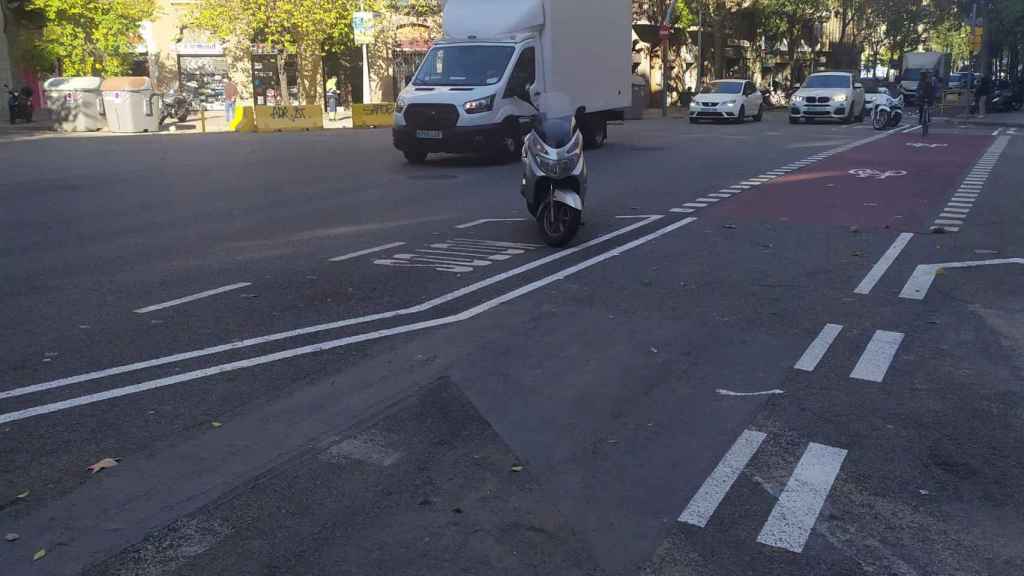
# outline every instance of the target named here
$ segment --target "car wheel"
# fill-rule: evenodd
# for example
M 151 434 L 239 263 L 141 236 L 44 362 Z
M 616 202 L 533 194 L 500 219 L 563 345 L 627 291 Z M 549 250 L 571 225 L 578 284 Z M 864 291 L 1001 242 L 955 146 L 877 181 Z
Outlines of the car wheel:
M 744 122 L 746 114 L 745 113 L 745 107 L 743 106 L 742 105 L 737 114 L 737 118 L 733 121 L 738 124 L 742 124 Z
M 798 118 L 793 117 L 789 117 L 789 123 L 792 124 L 797 124 L 798 122 Z
M 758 106 L 758 108 L 757 113 L 753 116 L 754 121 L 759 122 L 763 120 L 763 104 Z
M 697 124 L 698 120 L 696 118 L 692 117 L 688 119 L 691 124 Z
M 855 122 L 859 123 L 863 123 L 865 116 L 866 110 L 865 112 L 866 105 L 862 105 L 862 106 L 855 120 Z

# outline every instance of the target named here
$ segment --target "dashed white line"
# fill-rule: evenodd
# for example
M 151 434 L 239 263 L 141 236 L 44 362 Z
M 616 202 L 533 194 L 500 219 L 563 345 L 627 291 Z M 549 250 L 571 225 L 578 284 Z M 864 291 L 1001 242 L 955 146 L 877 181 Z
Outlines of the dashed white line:
M 48 404 L 40 405 L 0 415 L 0 424 L 11 422 L 164 387 L 210 376 L 271 363 L 291 358 L 339 348 L 354 344 L 465 321 L 522 296 L 647 243 L 697 220 L 696 218 L 686 218 L 657 230 L 623 245 L 615 247 L 568 268 L 556 272 L 459 313 L 435 319 L 337 339 L 227 363 L 207 368 L 82 396 Z
M 397 242 L 388 244 L 359 251 L 329 259 L 330 262 L 339 262 L 378 252 L 405 245 L 405 242 Z
M 890 247 L 873 267 L 854 291 L 855 293 L 864 295 L 869 294 L 874 287 L 913 237 L 912 233 L 902 233 L 896 239 Z
M 695 209 L 689 208 L 674 208 L 669 210 L 671 211 L 669 212 L 678 213 L 692 213 L 696 211 Z
M 733 484 L 766 437 L 764 433 L 746 429 L 739 437 L 705 481 L 678 518 L 678 521 L 704 528 Z
M 734 194 L 715 193 L 707 195 L 710 197 L 722 199 L 725 198 L 731 198 Z
M 0 391 L 0 399 L 19 396 L 154 367 L 287 339 L 387 319 L 424 312 L 513 277 L 628 233 L 659 220 L 663 216 L 653 216 L 648 219 L 632 224 L 576 246 L 558 251 L 550 255 L 411 307 L 315 325 L 195 350 L 165 356 L 150 360 L 128 364 L 22 387 Z
M 693 208 L 703 208 L 708 206 L 708 204 L 704 203 L 696 203 L 692 202 L 690 203 L 686 203 L 685 202 L 684 207 Z
M 725 389 L 716 389 L 716 393 L 723 396 L 740 397 L 772 395 L 780 395 L 785 393 L 784 390 L 776 389 L 754 392 L 737 392 Z
M 969 201 L 965 199 L 965 200 L 958 202 L 949 202 L 946 206 L 964 207 L 969 208 L 973 208 L 973 204 L 969 203 Z
M 903 333 L 878 330 L 874 334 L 850 375 L 851 378 L 876 382 L 882 382 L 887 371 L 904 337 Z
M 956 226 L 965 224 L 962 220 L 948 219 L 943 219 L 942 218 L 934 220 L 934 224 L 943 225 L 952 225 Z
M 940 213 L 939 217 L 945 219 L 949 219 L 962 218 L 966 216 L 966 214 L 960 213 L 956 214 L 943 212 L 944 213 Z M 940 222 L 938 219 L 936 222 Z
M 482 224 L 494 222 L 519 222 L 526 221 L 526 218 L 503 218 L 497 219 L 491 218 L 493 219 L 482 219 L 459 225 L 454 227 L 458 229 L 465 229 L 477 226 Z
M 702 197 L 697 199 L 697 202 L 710 203 L 715 203 L 720 201 L 720 199 L 716 198 L 712 198 Z
M 818 335 L 810 344 L 801 357 L 793 367 L 796 369 L 810 372 L 814 370 L 829 348 L 835 339 L 842 330 L 844 326 L 830 323 L 825 325 Z
M 757 541 L 764 544 L 798 553 L 802 551 L 847 454 L 846 450 L 814 443 L 809 444 L 759 535 Z
M 954 212 L 958 213 L 965 214 L 970 212 L 970 209 L 966 208 L 947 207 L 947 208 L 943 209 L 948 212 Z
M 252 284 L 247 282 L 242 282 L 221 287 L 205 291 L 170 301 L 150 306 L 134 310 L 135 313 L 142 314 L 164 309 L 216 295 L 246 287 Z

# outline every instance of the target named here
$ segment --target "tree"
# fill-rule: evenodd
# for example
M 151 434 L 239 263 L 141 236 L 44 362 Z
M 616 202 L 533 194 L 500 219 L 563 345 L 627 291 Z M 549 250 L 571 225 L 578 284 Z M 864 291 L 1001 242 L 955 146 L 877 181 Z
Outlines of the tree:
M 65 75 L 122 75 L 129 69 L 141 37 L 139 33 L 141 22 L 155 18 L 156 9 L 155 0 L 28 0 L 28 10 L 43 15 L 44 21 L 41 35 L 35 43 L 33 59 L 38 67 L 52 69 L 56 63 Z
M 816 34 L 819 26 L 829 19 L 831 4 L 830 0 L 762 0 L 759 7 L 762 15 L 762 25 L 765 38 L 777 45 L 784 41 L 787 48 L 787 57 L 791 67 L 795 60 L 801 42 L 813 46 L 817 44 Z

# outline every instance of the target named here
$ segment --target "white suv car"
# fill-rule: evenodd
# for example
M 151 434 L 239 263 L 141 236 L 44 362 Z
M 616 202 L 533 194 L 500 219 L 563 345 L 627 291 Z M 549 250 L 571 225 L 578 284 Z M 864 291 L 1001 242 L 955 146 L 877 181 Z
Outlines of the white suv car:
M 863 87 L 850 72 L 825 72 L 810 75 L 791 98 L 790 123 L 796 123 L 802 118 L 809 122 L 819 118 L 840 120 L 844 123 L 855 121 L 863 121 L 865 113 L 865 95 Z
M 691 123 L 696 123 L 699 119 L 725 120 L 742 123 L 746 117 L 752 117 L 756 122 L 763 119 L 763 96 L 751 81 L 738 79 L 715 80 L 704 88 L 691 102 L 689 110 L 689 119 Z

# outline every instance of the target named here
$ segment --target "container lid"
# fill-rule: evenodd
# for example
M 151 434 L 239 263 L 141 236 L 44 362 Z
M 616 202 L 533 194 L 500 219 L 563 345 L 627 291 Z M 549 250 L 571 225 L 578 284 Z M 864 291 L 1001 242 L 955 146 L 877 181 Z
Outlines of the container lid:
M 57 77 L 47 80 L 44 84 L 44 91 L 99 91 L 103 81 L 100 77 Z
M 153 89 L 151 80 L 147 77 L 111 77 L 103 80 L 101 88 L 105 92 L 113 91 L 130 92 L 144 91 Z

